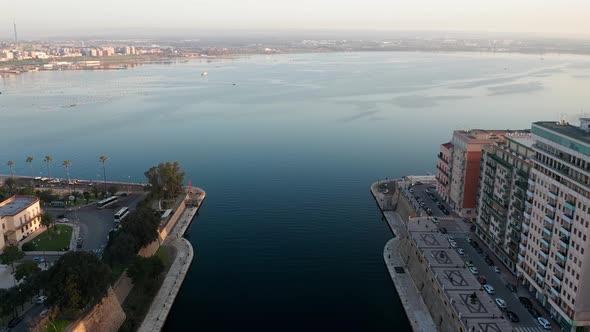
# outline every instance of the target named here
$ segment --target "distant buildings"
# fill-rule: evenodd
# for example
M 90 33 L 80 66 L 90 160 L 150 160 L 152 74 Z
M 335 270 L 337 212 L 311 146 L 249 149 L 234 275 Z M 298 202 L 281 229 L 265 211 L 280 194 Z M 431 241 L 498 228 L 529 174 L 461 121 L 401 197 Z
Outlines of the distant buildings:
M 16 195 L 0 203 L 0 229 L 2 236 L 0 236 L 0 251 L 7 245 L 16 244 L 28 235 L 36 230 L 40 227 L 41 216 L 42 212 L 39 198 L 34 196 L 22 196 Z
M 437 177 L 438 181 L 437 186 L 440 194 L 453 209 L 458 212 L 461 217 L 472 218 L 476 215 L 477 192 L 479 182 L 480 164 L 482 153 L 482 148 L 486 145 L 492 144 L 503 137 L 506 131 L 492 131 L 476 129 L 468 131 L 458 130 L 454 132 L 451 142 L 441 145 L 441 150 L 439 156 Z

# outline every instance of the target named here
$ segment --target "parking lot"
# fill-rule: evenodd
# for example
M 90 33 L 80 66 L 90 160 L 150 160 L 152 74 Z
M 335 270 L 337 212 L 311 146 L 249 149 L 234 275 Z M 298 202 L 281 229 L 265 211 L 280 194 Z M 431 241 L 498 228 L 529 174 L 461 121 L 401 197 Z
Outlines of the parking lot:
M 441 220 L 438 225 L 439 229 L 444 228 L 448 230 L 448 236 L 452 237 L 457 244 L 457 249 L 461 248 L 464 252 L 463 256 L 464 261 L 471 261 L 478 271 L 477 277 L 483 276 L 486 280 L 486 284 L 491 285 L 494 289 L 495 293 L 490 295 L 493 299 L 500 298 L 506 302 L 507 307 L 505 311 L 511 311 L 517 315 L 519 322 L 512 322 L 515 332 L 537 332 L 546 331 L 529 312 L 519 300 L 519 296 L 530 297 L 522 287 L 518 287 L 517 292 L 510 291 L 507 287 L 508 283 L 514 284 L 514 278 L 506 268 L 492 255 L 486 253 L 485 246 L 479 242 L 473 233 L 464 231 L 465 226 L 458 225 L 459 221 Z M 535 309 L 540 312 L 542 317 L 552 322 L 552 331 L 560 331 L 556 323 L 551 321 L 545 311 L 532 299 L 530 299 Z M 469 237 L 480 245 L 482 253 L 478 253 L 475 248 L 468 241 Z M 485 259 L 487 254 L 495 267 L 499 267 L 499 272 L 494 272 L 491 265 L 487 263 Z
M 434 217 L 445 218 L 460 218 L 451 208 L 448 204 L 444 202 L 436 192 L 436 190 L 431 184 L 418 182 L 412 186 L 405 189 L 412 198 L 412 202 L 417 209 L 421 212 L 423 216 L 430 215 Z

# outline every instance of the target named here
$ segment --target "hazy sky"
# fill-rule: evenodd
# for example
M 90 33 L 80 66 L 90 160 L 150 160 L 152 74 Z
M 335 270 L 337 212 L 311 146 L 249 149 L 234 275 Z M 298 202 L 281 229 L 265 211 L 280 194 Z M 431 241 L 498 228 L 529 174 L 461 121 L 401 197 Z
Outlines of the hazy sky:
M 118 29 L 143 28 L 192 29 L 271 29 L 394 30 L 415 30 L 513 32 L 590 35 L 590 0 L 362 0 L 103 0 L 99 1 L 79 0 L 35 0 L 17 1 L 3 0 L 0 6 L 0 39 L 12 36 L 12 20 L 16 19 L 19 31 L 24 38 L 42 35 L 62 34 L 70 30 L 72 34 Z

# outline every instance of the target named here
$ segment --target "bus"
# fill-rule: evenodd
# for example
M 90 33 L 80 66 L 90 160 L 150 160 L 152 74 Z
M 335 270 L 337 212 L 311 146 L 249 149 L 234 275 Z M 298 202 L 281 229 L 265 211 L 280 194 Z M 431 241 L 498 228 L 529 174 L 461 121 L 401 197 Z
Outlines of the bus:
M 168 218 L 172 213 L 173 210 L 171 209 L 167 209 L 163 214 L 161 217 L 162 220 L 164 220 Z
M 111 196 L 109 197 L 104 199 L 98 202 L 97 201 L 97 206 L 99 209 L 107 206 L 114 203 L 118 198 L 118 196 Z
M 119 223 L 123 221 L 129 214 L 129 208 L 127 207 L 122 207 L 114 216 L 114 222 L 118 224 Z

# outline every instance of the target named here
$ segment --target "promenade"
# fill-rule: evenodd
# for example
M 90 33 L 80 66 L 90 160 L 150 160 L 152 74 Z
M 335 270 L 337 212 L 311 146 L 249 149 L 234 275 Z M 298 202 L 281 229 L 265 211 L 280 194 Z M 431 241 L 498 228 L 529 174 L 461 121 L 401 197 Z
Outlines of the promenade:
M 193 260 L 194 254 L 192 245 L 183 236 L 198 212 L 206 195 L 204 191 L 195 187 L 196 191 L 190 194 L 192 200 L 196 202 L 196 206 L 187 207 L 177 222 L 172 231 L 162 244 L 168 246 L 173 246 L 177 253 L 174 261 L 171 266 L 138 331 L 141 332 L 152 332 L 161 331 L 174 302 Z
M 379 185 L 391 181 L 383 181 L 375 183 L 371 187 L 371 192 L 377 203 L 382 213 L 395 237 L 386 243 L 383 254 L 386 265 L 412 328 L 416 332 L 433 332 L 438 330 L 412 278 L 409 273 L 405 270 L 406 266 L 399 254 L 400 239 L 405 235 L 405 226 L 399 214 L 391 210 L 392 202 L 389 201 L 393 196 L 385 196 L 379 189 Z

